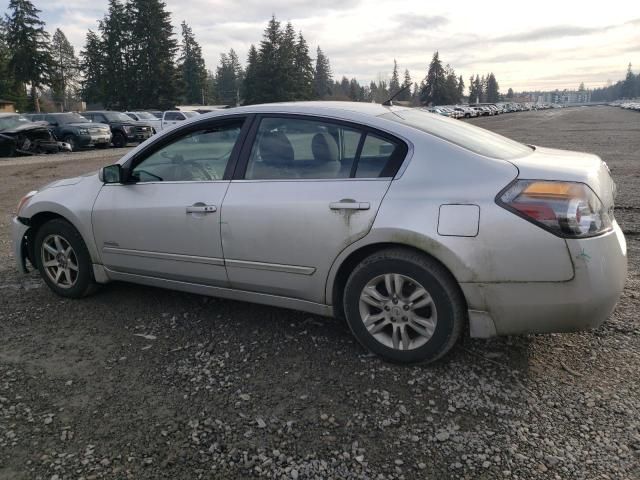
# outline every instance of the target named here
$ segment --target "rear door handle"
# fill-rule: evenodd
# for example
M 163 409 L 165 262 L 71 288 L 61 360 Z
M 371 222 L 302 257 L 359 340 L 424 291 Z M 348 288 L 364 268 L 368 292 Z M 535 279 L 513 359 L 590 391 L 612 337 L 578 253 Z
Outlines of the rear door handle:
M 186 207 L 186 214 L 197 213 L 203 213 L 205 214 L 209 213 L 213 213 L 217 211 L 217 207 L 214 205 L 208 205 L 201 203 L 197 203 Z
M 336 202 L 330 202 L 330 210 L 366 210 L 370 209 L 370 202 L 358 202 L 352 199 L 343 199 Z

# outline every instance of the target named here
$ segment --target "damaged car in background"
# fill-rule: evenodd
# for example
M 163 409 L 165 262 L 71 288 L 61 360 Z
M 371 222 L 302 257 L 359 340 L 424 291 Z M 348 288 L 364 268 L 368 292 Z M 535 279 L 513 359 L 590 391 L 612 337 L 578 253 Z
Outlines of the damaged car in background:
M 66 143 L 57 141 L 49 130 L 47 125 L 40 123 L 31 121 L 22 115 L 11 113 L 0 114 L 0 157 L 11 157 L 21 155 L 31 155 L 47 153 L 57 153 L 61 151 L 71 151 L 70 146 Z

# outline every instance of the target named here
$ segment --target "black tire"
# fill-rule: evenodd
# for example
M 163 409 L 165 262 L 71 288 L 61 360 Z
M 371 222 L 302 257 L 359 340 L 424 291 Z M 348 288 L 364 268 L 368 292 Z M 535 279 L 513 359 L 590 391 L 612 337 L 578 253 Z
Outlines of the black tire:
M 346 319 L 355 337 L 363 347 L 389 361 L 402 363 L 433 362 L 444 356 L 456 343 L 467 320 L 466 302 L 457 282 L 447 269 L 431 257 L 409 249 L 401 248 L 390 248 L 378 252 L 366 258 L 354 269 L 346 283 L 343 299 Z M 360 312 L 360 295 L 364 288 L 372 279 L 388 273 L 394 273 L 412 278 L 426 289 L 433 300 L 437 314 L 437 321 L 433 333 L 425 344 L 414 349 L 402 350 L 392 348 L 378 341 L 365 327 Z
M 118 132 L 116 132 L 113 136 L 112 141 L 114 148 L 121 148 L 125 147 L 127 143 L 126 139 L 122 133 Z
M 45 282 L 53 292 L 61 296 L 71 298 L 80 298 L 88 295 L 92 293 L 98 288 L 94 278 L 91 258 L 85 243 L 80 234 L 70 223 L 62 219 L 52 219 L 41 226 L 36 233 L 34 245 L 34 255 L 36 263 L 42 277 Z M 66 288 L 59 287 L 49 276 L 43 264 L 43 260 L 42 245 L 45 239 L 52 235 L 57 235 L 63 238 L 72 248 L 76 258 L 78 269 L 74 284 Z
M 64 135 L 63 142 L 68 143 L 71 147 L 71 151 L 74 152 L 78 150 L 78 143 L 76 137 L 70 134 L 65 136 Z

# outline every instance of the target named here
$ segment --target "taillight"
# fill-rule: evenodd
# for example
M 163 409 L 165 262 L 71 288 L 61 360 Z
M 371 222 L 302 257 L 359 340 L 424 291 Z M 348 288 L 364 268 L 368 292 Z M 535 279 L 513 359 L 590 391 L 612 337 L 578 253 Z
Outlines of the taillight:
M 573 182 L 535 180 L 518 180 L 504 190 L 497 200 L 498 204 L 531 222 L 559 236 L 575 238 L 582 238 L 598 235 L 611 229 L 613 219 L 600 200 L 590 187 L 583 183 Z

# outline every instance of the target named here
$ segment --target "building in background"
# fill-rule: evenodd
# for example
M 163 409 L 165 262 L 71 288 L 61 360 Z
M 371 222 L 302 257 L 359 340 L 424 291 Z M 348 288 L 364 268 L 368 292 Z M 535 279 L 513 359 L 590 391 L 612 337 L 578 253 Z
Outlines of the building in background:
M 15 111 L 15 102 L 10 101 L 6 100 L 0 99 L 0 112 L 7 113 L 14 113 Z

